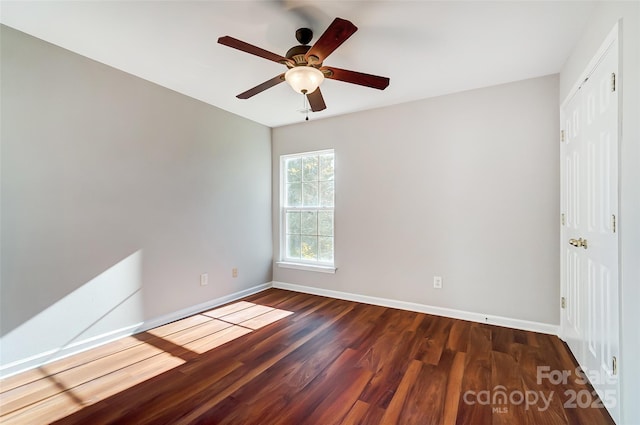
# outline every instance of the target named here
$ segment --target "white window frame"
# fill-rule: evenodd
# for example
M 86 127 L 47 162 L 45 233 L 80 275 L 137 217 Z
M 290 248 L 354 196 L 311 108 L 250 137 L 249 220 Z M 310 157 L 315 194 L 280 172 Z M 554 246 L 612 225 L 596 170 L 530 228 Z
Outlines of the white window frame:
M 277 267 L 301 270 L 329 273 L 335 273 L 336 269 L 335 264 L 335 185 L 334 188 L 334 207 L 285 207 L 286 193 L 285 180 L 286 160 L 295 157 L 318 155 L 333 154 L 334 158 L 334 174 L 335 172 L 335 149 L 325 149 L 316 151 L 302 152 L 284 155 L 280 156 L 279 172 L 280 182 L 279 219 L 280 226 L 279 233 L 279 242 L 280 261 L 276 261 Z M 286 212 L 291 210 L 308 211 L 310 210 L 317 211 L 329 210 L 334 212 L 334 258 L 333 262 L 312 261 L 301 259 L 286 259 Z

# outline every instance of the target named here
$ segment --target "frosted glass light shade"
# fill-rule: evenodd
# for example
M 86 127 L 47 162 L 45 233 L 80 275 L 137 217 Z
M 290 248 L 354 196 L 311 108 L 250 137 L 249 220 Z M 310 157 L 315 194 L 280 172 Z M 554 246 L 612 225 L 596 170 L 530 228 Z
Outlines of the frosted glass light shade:
M 309 94 L 315 91 L 324 79 L 324 74 L 319 70 L 313 67 L 307 66 L 298 66 L 288 70 L 285 74 L 285 79 L 296 92 L 304 94 Z

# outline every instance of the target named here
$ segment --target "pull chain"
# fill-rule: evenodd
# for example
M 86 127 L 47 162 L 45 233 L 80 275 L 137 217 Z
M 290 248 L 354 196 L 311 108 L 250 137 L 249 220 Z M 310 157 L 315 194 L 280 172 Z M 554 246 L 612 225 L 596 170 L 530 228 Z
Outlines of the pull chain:
M 306 94 L 303 93 L 303 107 L 305 111 L 305 120 L 308 121 L 309 119 L 308 115 L 309 107 L 308 107 Z

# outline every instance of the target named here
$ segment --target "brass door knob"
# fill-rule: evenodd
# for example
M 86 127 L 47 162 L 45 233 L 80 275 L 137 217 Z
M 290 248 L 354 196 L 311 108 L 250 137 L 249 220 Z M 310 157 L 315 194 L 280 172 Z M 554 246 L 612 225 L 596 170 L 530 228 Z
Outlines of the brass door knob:
M 582 238 L 577 239 L 573 239 L 573 238 L 569 240 L 569 244 L 575 247 L 582 247 L 585 249 L 587 249 L 588 245 L 587 240 Z

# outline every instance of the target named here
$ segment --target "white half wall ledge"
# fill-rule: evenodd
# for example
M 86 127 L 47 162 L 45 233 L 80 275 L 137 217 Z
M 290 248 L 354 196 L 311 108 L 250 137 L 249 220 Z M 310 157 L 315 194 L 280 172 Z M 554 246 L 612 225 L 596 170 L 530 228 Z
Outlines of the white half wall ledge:
M 270 281 L 259 285 L 202 303 L 192 306 L 152 319 L 130 326 L 76 342 L 70 345 L 38 354 L 33 356 L 0 366 L 0 380 L 62 359 L 103 345 L 116 340 L 143 332 L 208 310 L 268 289 L 273 286 Z
M 421 304 L 403 301 L 357 294 L 287 283 L 277 281 L 273 281 L 271 285 L 275 288 L 345 300 L 399 309 L 434 315 L 511 328 L 553 335 L 558 335 L 560 329 L 558 325 L 529 321 L 518 319 L 478 313 Z

